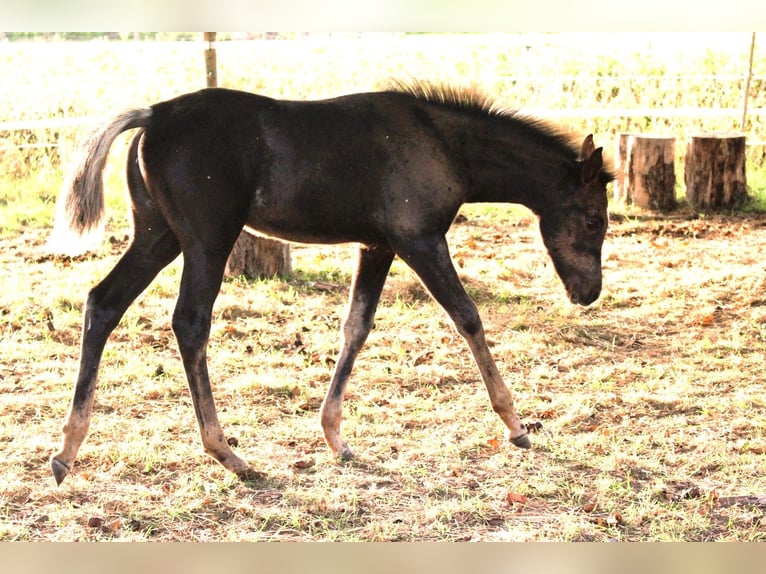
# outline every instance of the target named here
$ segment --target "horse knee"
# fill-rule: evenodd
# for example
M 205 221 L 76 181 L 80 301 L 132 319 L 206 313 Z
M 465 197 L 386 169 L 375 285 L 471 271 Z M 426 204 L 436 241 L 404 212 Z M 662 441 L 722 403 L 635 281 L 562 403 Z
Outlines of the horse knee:
M 91 314 L 99 314 L 106 305 L 105 289 L 99 284 L 92 288 L 88 293 L 85 306 L 85 312 Z
M 465 339 L 472 339 L 478 336 L 483 336 L 484 332 L 483 325 L 478 311 L 474 309 L 473 312 L 463 313 L 453 318 L 457 330 Z
M 119 322 L 122 314 L 122 310 L 110 304 L 106 292 L 99 285 L 90 290 L 87 297 L 83 314 L 83 331 L 86 338 L 96 337 L 100 337 L 111 332 Z

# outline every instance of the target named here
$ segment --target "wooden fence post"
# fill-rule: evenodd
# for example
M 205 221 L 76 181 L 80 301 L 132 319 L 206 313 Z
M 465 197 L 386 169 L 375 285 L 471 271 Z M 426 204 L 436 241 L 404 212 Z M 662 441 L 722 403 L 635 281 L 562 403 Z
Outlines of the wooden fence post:
M 615 200 L 632 203 L 641 208 L 665 211 L 676 208 L 675 191 L 675 138 L 671 137 L 641 134 L 620 134 L 618 141 L 618 166 L 619 170 L 615 190 Z
M 713 210 L 732 209 L 738 207 L 747 196 L 746 185 L 746 163 L 745 148 L 746 138 L 744 133 L 705 132 L 691 135 L 688 140 L 685 158 L 685 170 L 686 198 L 695 209 L 704 210 Z
M 224 274 L 228 277 L 243 275 L 250 278 L 263 277 L 282 276 L 291 273 L 291 264 L 289 244 L 277 240 L 259 237 L 244 228 L 240 234 L 227 261 Z M 216 32 L 203 32 L 203 40 L 209 43 L 205 53 L 206 77 L 206 87 L 211 88 L 217 87 L 217 59 L 214 44 L 216 37 Z
M 629 133 L 619 133 L 617 141 L 617 147 L 616 178 L 614 184 L 614 200 L 616 204 L 628 204 L 630 200 L 626 187 L 626 176 L 628 167 L 628 147 L 630 139 L 637 134 Z
M 217 64 L 216 51 L 214 45 L 216 38 L 216 32 L 204 32 L 203 35 L 204 41 L 208 42 L 208 47 L 205 51 L 206 85 L 209 88 L 217 87 Z

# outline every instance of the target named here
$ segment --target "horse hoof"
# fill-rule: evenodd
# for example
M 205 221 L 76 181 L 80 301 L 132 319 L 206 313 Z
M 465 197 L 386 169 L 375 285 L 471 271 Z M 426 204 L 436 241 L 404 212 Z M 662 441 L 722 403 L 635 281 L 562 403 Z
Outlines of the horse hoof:
M 251 467 L 246 468 L 246 469 L 236 472 L 237 477 L 243 482 L 250 481 L 260 480 L 266 477 L 265 473 L 258 471 Z
M 57 484 L 57 486 L 60 485 L 65 478 L 70 472 L 70 468 L 64 463 L 60 461 L 54 457 L 52 457 L 50 463 L 51 461 L 51 469 L 55 480 Z
M 345 446 L 341 451 L 337 457 L 339 461 L 344 462 L 351 461 L 354 457 L 353 451 L 349 447 Z
M 518 436 L 510 439 L 511 443 L 517 447 L 524 449 L 531 449 L 531 442 L 527 433 Z

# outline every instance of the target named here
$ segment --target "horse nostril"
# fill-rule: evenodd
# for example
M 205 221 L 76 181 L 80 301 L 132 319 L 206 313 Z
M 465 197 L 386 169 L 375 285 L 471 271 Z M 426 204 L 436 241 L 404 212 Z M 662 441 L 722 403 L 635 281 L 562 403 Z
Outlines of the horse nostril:
M 599 298 L 601 290 L 601 285 L 597 285 L 589 289 L 580 288 L 582 289 L 575 288 L 568 290 L 571 302 L 578 305 L 587 306 L 594 302 Z
M 601 289 L 600 284 L 592 289 L 585 295 L 581 304 L 585 306 L 589 305 L 594 302 L 599 298 Z

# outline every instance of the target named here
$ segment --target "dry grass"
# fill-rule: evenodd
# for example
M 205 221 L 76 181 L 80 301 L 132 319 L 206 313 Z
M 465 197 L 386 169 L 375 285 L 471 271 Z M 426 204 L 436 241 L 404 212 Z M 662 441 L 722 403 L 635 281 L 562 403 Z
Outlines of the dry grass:
M 520 451 L 507 444 L 465 345 L 410 272 L 397 261 L 384 293 L 374 332 L 359 359 L 345 403 L 344 432 L 359 457 L 344 465 L 331 460 L 321 438 L 317 409 L 328 382 L 353 258 L 353 246 L 295 248 L 295 275 L 287 281 L 227 281 L 218 300 L 209 355 L 220 416 L 227 432 L 239 440 L 239 452 L 268 476 L 261 482 L 241 483 L 201 453 L 193 411 L 169 323 L 181 264 L 173 263 L 128 312 L 105 352 L 91 430 L 71 476 L 58 488 L 49 473 L 47 458 L 57 445 L 76 370 L 82 300 L 88 288 L 111 268 L 126 242 L 119 228 L 96 256 L 73 261 L 40 256 L 45 230 L 36 228 L 2 240 L 0 311 L 0 448 L 4 464 L 0 498 L 0 540 L 246 540 L 250 541 L 507 540 L 764 540 L 760 502 L 729 497 L 765 494 L 766 406 L 763 393 L 766 286 L 760 254 L 766 249 L 766 217 L 750 216 L 691 219 L 680 214 L 664 219 L 626 214 L 614 217 L 605 247 L 605 290 L 599 302 L 586 310 L 569 305 L 542 246 L 532 217 L 523 211 L 478 206 L 467 211 L 450 235 L 454 258 L 481 310 L 494 352 L 525 420 L 543 422 L 531 452 Z

